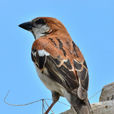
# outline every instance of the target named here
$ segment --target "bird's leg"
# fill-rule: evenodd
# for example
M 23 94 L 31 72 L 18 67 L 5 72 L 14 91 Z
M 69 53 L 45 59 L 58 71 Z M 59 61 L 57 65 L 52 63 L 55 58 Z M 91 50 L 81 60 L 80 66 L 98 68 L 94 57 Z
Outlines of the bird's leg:
M 53 101 L 52 103 L 45 113 L 46 114 L 50 113 L 49 112 L 57 101 Z
M 52 93 L 53 102 L 52 103 L 45 113 L 46 114 L 50 113 L 49 112 L 59 99 L 60 95 L 56 92 L 52 92 Z

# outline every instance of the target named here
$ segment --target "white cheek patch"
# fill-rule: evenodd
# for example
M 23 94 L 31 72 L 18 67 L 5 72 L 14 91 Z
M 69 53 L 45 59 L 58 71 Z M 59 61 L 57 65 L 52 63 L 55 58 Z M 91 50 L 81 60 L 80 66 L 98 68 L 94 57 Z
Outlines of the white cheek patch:
M 49 56 L 50 54 L 44 50 L 39 50 L 38 52 L 39 56 Z
M 40 23 L 37 27 L 33 27 L 32 29 L 35 39 L 37 39 L 43 36 L 45 36 L 45 32 L 48 32 L 50 28 L 46 25 L 42 25 Z

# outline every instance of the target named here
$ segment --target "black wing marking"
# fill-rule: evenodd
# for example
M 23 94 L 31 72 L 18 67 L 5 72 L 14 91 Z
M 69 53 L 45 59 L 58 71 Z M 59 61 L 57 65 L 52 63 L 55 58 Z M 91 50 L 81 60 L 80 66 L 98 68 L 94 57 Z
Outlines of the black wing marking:
M 75 59 L 73 60 L 74 64 L 74 67 L 77 73 L 79 79 L 80 79 L 82 87 L 87 90 L 88 90 L 89 77 L 88 73 L 88 69 L 85 61 L 84 58 L 81 58 L 81 60 L 79 61 Z M 79 58 L 82 56 L 79 49 L 72 40 L 73 51 L 74 55 L 78 58 Z
M 75 60 L 73 60 L 75 69 L 78 70 L 80 70 L 82 68 L 82 64 L 78 62 Z
M 77 74 L 79 82 L 79 86 L 77 90 L 73 90 L 74 93 L 78 93 L 77 94 L 79 98 L 79 99 L 83 100 L 87 98 L 87 93 L 89 80 L 88 77 L 89 77 L 88 74 L 87 66 L 85 60 L 83 64 L 78 62 L 79 61 L 74 60 L 74 65 L 75 69 L 77 72 Z
M 47 56 L 47 57 L 46 61 L 45 66 L 47 69 L 50 75 L 49 76 L 49 77 L 57 82 L 67 89 L 67 90 L 72 91 L 74 89 L 78 88 L 79 84 L 78 86 L 78 82 L 74 73 L 72 72 L 74 71 L 70 71 L 63 65 L 62 64 L 59 68 L 56 63 L 57 62 L 56 59 L 51 56 Z
M 34 50 L 35 51 L 32 51 L 31 55 L 32 61 L 36 64 L 39 69 L 42 69 L 44 67 L 46 59 L 46 58 L 45 54 L 44 56 L 40 56 L 38 55 L 38 51 Z
M 82 86 L 84 89 L 88 90 L 89 76 L 87 66 L 85 60 L 83 63 L 82 70 L 81 71 L 77 71 L 77 74 L 80 79 Z
M 64 62 L 65 66 L 70 69 L 72 69 L 72 66 L 69 60 L 68 60 Z

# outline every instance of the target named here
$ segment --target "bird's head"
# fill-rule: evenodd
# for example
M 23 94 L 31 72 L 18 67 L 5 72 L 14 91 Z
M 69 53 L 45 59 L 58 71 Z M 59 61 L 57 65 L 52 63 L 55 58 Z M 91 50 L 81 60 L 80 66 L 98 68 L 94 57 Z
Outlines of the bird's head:
M 58 20 L 56 18 L 48 17 L 40 17 L 36 18 L 31 21 L 23 23 L 19 25 L 20 27 L 33 33 L 33 34 L 35 38 L 36 39 L 37 39 L 42 36 L 45 36 L 50 34 L 62 32 L 63 33 L 68 33 L 66 29 L 62 23 Z

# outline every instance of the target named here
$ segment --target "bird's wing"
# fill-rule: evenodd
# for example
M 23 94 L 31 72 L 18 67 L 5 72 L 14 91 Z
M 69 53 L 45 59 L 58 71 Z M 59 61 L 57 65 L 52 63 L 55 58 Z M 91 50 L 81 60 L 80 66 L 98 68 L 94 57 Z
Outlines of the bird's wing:
M 48 38 L 42 38 L 44 37 L 40 38 L 34 42 L 32 47 L 32 58 L 35 63 L 39 65 L 37 66 L 41 69 L 45 68 L 44 67 L 48 70 L 49 76 L 50 78 L 54 80 L 60 84 L 69 91 L 71 92 L 78 88 L 79 86 L 79 84 L 81 84 L 83 88 L 87 90 L 88 86 L 88 78 L 87 73 L 88 75 L 87 67 L 84 59 L 79 49 L 71 39 L 60 38 L 56 37 Z M 38 52 L 35 54 L 33 54 L 34 52 Z

